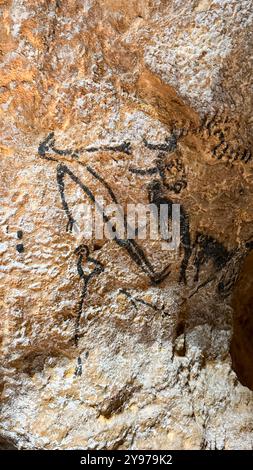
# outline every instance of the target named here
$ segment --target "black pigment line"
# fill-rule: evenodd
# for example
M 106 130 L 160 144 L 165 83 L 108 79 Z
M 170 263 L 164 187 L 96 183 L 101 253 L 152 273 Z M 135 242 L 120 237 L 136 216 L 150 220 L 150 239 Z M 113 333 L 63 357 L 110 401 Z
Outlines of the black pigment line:
M 84 300 L 87 294 L 87 289 L 89 284 L 92 279 L 104 271 L 104 267 L 102 263 L 95 259 L 89 256 L 89 249 L 87 245 L 82 244 L 75 250 L 75 254 L 79 255 L 78 256 L 77 265 L 77 271 L 79 276 L 83 281 L 83 286 L 80 300 L 78 304 L 77 314 L 75 328 L 75 334 L 74 338 L 76 347 L 78 346 L 79 334 L 80 320 L 82 313 L 83 306 Z M 85 274 L 82 266 L 84 261 L 92 263 L 95 267 L 89 274 Z
M 161 144 L 153 144 L 146 141 L 148 140 L 145 139 L 143 140 L 146 147 L 151 150 L 158 150 L 166 152 L 171 152 L 176 150 L 177 146 L 177 138 L 173 133 L 170 137 L 166 137 L 165 139 L 165 143 Z
M 54 141 L 53 136 L 54 138 L 54 134 L 52 131 L 46 138 L 46 139 L 39 144 L 38 151 L 39 156 L 44 159 L 51 161 L 55 161 L 57 162 L 58 160 L 52 157 L 46 156 L 46 152 L 48 152 L 52 147 L 52 141 Z
M 214 280 L 215 280 L 215 277 L 211 276 L 213 277 L 210 277 L 205 281 L 199 285 L 197 287 L 188 297 L 188 299 L 192 298 L 200 289 L 204 287 L 208 284 Z
M 68 218 L 67 232 L 69 228 L 70 233 L 71 232 L 73 227 L 74 221 L 74 220 L 67 204 L 64 191 L 65 186 L 64 185 L 64 179 L 65 175 L 68 175 L 83 191 L 92 201 L 93 202 L 95 202 L 95 197 L 88 187 L 83 184 L 79 179 L 66 165 L 60 164 L 57 167 L 57 181 L 60 194 L 63 207 Z
M 124 294 L 130 301 L 134 306 L 137 310 L 136 303 L 138 302 L 146 306 L 151 308 L 156 311 L 160 312 L 164 310 L 157 307 L 157 306 L 150 303 L 138 297 L 133 297 L 131 293 L 125 289 L 120 289 L 120 292 Z
M 136 310 L 138 310 L 135 300 L 133 300 L 133 298 L 131 294 L 125 289 L 120 289 L 119 292 L 123 294 L 128 298 L 130 302 Z
M 184 251 L 184 257 L 180 267 L 180 271 L 179 282 L 183 281 L 186 285 L 187 281 L 186 276 L 186 273 L 191 255 L 192 251 L 191 243 L 190 230 L 189 218 L 182 205 L 180 207 L 180 233 L 181 243 L 183 247 Z
M 241 161 L 245 161 L 243 162 L 247 163 L 251 160 L 252 156 L 251 151 L 249 150 L 244 150 L 243 154 L 241 158 Z
M 83 282 L 83 285 L 80 299 L 77 306 L 77 314 L 75 324 L 74 342 L 77 349 L 79 343 L 80 335 L 80 322 L 83 310 L 83 306 L 87 293 L 88 287 L 92 279 L 104 271 L 104 267 L 102 263 L 95 259 L 89 256 L 89 249 L 87 245 L 82 244 L 76 248 L 75 253 L 78 257 L 77 264 L 77 271 L 80 278 Z M 84 261 L 92 263 L 95 267 L 89 274 L 85 274 L 82 266 Z M 82 363 L 80 355 L 77 360 L 77 364 L 75 372 L 75 375 L 78 376 L 82 375 Z
M 129 166 L 129 171 L 132 173 L 142 175 L 152 175 L 158 173 L 158 171 L 159 171 L 157 167 L 154 167 L 146 169 L 141 169 L 130 167 Z
M 130 142 L 124 142 L 120 144 L 113 146 L 106 145 L 98 147 L 82 147 L 75 149 L 60 149 L 55 146 L 54 132 L 50 132 L 44 141 L 39 144 L 38 151 L 39 155 L 43 158 L 50 160 L 57 161 L 51 157 L 48 157 L 44 154 L 51 149 L 55 154 L 62 156 L 71 156 L 79 159 L 80 154 L 85 152 L 92 153 L 102 151 L 110 151 L 114 152 L 125 153 L 130 156 L 131 152 L 131 146 Z
M 136 174 L 144 176 L 148 175 L 149 176 L 159 174 L 165 188 L 179 195 L 182 189 L 186 188 L 187 184 L 187 181 L 184 168 L 181 163 L 178 159 L 174 162 L 165 163 L 164 159 L 166 158 L 166 154 L 164 152 L 160 152 L 157 156 L 157 159 L 155 160 L 156 166 L 150 168 L 144 169 L 129 167 L 129 171 L 134 174 Z M 170 171 L 174 166 L 178 172 L 183 172 L 182 178 L 178 180 L 174 183 L 166 183 L 166 170 Z
M 86 168 L 88 172 L 92 174 L 93 178 L 94 176 L 98 181 L 102 183 L 102 184 L 107 190 L 112 199 L 115 204 L 118 204 L 118 201 L 115 195 L 115 194 L 108 183 L 91 167 L 88 165 L 87 164 Z

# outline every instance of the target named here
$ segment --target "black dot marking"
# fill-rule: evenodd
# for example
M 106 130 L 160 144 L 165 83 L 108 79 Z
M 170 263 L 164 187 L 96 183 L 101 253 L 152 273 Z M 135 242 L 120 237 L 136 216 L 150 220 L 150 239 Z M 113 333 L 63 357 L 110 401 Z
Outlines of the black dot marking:
M 19 253 L 23 253 L 24 251 L 24 246 L 21 242 L 21 244 L 16 245 L 16 248 Z
M 17 237 L 18 239 L 22 239 L 23 235 L 23 231 L 22 230 L 18 230 L 17 233 Z

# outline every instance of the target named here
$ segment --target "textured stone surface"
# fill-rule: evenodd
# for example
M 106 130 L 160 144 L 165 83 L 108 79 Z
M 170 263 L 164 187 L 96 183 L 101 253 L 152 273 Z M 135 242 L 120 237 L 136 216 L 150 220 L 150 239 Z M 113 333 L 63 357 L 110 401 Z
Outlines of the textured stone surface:
M 252 36 L 253 4 L 251 0 L 184 1 L 78 0 L 54 1 L 0 1 L 1 15 L 0 130 L 2 212 L 1 219 L 1 394 L 1 446 L 6 448 L 173 449 L 251 449 L 253 420 L 252 319 L 252 253 L 253 240 L 252 167 Z M 174 257 L 162 250 L 160 241 L 143 240 L 138 242 L 145 254 L 145 262 L 140 266 L 128 250 L 113 241 L 86 240 L 82 234 L 82 203 L 87 200 L 82 184 L 111 204 L 114 194 L 120 204 L 167 200 L 180 203 L 184 214 L 185 244 Z M 78 334 L 76 340 L 77 317 L 84 285 L 80 272 L 80 262 L 86 274 L 97 268 L 84 296 Z M 153 283 L 148 260 L 157 274 L 168 266 L 170 274 L 158 284 Z M 75 250 L 82 244 L 89 245 L 89 259 Z M 72 228 L 61 197 L 66 200 L 75 223 Z M 155 167 L 153 174 L 143 171 Z

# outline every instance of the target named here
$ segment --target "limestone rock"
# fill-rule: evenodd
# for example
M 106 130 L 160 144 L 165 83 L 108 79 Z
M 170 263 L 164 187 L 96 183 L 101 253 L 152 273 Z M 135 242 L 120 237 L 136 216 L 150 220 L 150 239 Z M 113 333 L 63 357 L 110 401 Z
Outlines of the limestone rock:
M 253 372 L 252 361 L 253 210 L 252 103 L 252 38 L 253 0 L 167 0 L 95 0 L 4 0 L 0 3 L 1 29 L 0 117 L 1 121 L 1 308 L 1 446 L 5 448 L 46 449 L 252 449 Z M 176 253 L 162 250 L 160 240 L 138 240 L 129 246 L 110 240 L 84 237 L 83 203 L 91 200 L 91 194 L 103 197 L 106 203 L 119 202 L 125 211 L 128 203 L 179 203 L 181 207 L 181 247 Z

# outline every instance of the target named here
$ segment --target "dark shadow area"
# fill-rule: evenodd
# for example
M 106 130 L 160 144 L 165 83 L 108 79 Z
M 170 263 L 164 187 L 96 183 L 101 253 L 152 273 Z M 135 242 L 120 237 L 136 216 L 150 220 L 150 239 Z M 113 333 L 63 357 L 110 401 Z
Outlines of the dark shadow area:
M 0 437 L 0 450 L 18 450 L 18 448 L 11 442 L 7 439 L 1 436 Z
M 233 325 L 233 335 L 231 345 L 232 366 L 241 384 L 253 390 L 253 251 L 246 258 L 242 266 L 240 274 L 233 294 L 232 305 L 234 310 Z

